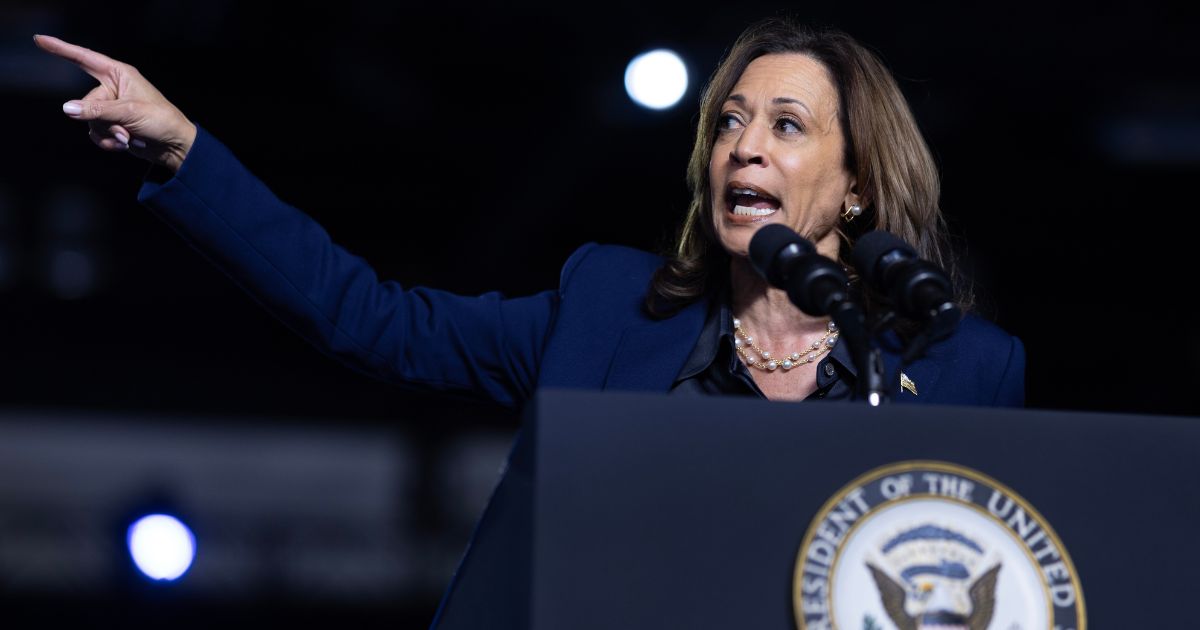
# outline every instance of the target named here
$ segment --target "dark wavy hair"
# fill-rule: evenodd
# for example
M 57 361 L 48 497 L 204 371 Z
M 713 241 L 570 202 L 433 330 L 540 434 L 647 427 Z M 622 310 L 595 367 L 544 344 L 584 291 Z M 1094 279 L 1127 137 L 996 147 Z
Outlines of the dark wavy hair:
M 904 97 L 887 67 L 870 51 L 839 29 L 811 28 L 785 18 L 771 18 L 752 25 L 742 33 L 713 74 L 701 98 L 699 121 L 686 177 L 693 197 L 673 250 L 654 276 L 644 304 L 652 316 L 664 318 L 719 289 L 728 279 L 729 257 L 715 236 L 709 170 L 721 107 L 752 60 L 768 54 L 797 53 L 810 56 L 826 68 L 839 96 L 838 115 L 845 143 L 844 166 L 855 176 L 863 214 L 851 223 L 841 222 L 838 262 L 850 269 L 850 251 L 857 236 L 875 228 L 892 232 L 913 246 L 920 256 L 947 269 L 954 281 L 956 298 L 964 312 L 973 305 L 973 294 L 951 250 L 945 221 L 939 208 L 940 182 L 936 166 Z M 886 297 L 864 289 L 868 305 L 888 303 Z

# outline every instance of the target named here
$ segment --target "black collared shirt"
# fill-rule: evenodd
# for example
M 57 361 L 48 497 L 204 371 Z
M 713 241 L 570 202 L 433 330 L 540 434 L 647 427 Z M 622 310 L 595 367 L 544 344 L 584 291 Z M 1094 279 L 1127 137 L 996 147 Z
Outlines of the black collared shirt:
M 748 369 L 735 351 L 731 309 L 726 299 L 718 299 L 710 309 L 705 324 L 694 348 L 670 390 L 670 394 L 697 395 L 736 395 L 766 397 L 754 381 Z M 843 343 L 839 343 L 817 363 L 817 389 L 805 399 L 849 400 L 854 390 L 856 374 L 848 349 Z M 813 369 L 806 367 L 797 369 Z

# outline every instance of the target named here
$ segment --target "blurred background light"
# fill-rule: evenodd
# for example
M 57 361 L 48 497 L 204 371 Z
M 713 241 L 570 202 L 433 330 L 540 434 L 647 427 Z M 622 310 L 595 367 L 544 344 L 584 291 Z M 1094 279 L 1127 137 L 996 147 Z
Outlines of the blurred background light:
M 195 555 L 195 539 L 190 529 L 176 518 L 163 514 L 150 514 L 139 519 L 128 529 L 128 548 L 137 568 L 149 578 L 162 581 L 173 581 L 182 576 L 190 567 Z
M 94 295 L 104 287 L 104 273 L 109 257 L 109 239 L 106 229 L 108 222 L 108 211 L 95 192 L 88 187 L 67 184 L 57 186 L 49 192 L 43 208 L 38 213 L 41 229 L 39 244 L 42 250 L 41 269 L 42 282 L 50 294 L 62 300 L 77 300 Z
M 658 110 L 667 109 L 677 104 L 686 92 L 688 84 L 687 68 L 681 58 L 674 52 L 664 49 L 658 49 L 638 55 L 628 64 L 625 74 L 625 85 L 630 98 L 643 107 Z
M 1156 165 L 1160 166 L 1200 164 L 1200 117 L 1157 113 L 1147 113 L 1139 115 L 1105 120 L 1098 135 L 1101 147 L 1108 157 L 1119 163 Z

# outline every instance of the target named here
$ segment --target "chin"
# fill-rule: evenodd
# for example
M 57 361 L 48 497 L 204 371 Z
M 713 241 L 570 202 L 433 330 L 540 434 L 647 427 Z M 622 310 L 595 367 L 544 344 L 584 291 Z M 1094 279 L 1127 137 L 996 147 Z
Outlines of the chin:
M 728 254 L 732 256 L 745 258 L 749 256 L 749 246 L 752 238 L 759 228 L 773 222 L 765 220 L 751 225 L 726 225 L 717 230 L 717 237 L 723 250 Z

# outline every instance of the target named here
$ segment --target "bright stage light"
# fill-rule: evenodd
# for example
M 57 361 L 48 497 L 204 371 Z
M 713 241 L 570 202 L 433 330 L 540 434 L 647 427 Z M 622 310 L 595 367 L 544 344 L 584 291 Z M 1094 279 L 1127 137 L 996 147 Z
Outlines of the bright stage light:
M 678 103 L 686 91 L 688 83 L 687 69 L 681 58 L 671 50 L 659 49 L 638 55 L 628 64 L 625 74 L 625 86 L 630 97 L 638 104 L 649 109 L 661 110 L 669 108 Z
M 138 569 L 149 578 L 161 581 L 173 581 L 182 576 L 190 567 L 195 555 L 195 539 L 189 528 L 176 518 L 163 514 L 151 514 L 138 519 L 128 530 L 127 542 L 130 553 Z

